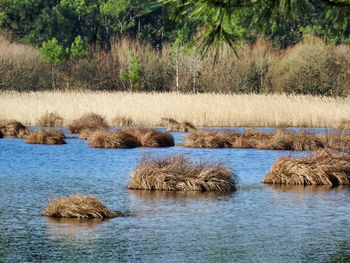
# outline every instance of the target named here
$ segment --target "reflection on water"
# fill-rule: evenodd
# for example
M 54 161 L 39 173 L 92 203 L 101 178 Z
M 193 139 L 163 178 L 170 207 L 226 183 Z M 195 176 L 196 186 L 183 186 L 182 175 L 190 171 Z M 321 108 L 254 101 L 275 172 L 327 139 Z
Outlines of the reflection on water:
M 334 187 L 288 186 L 265 185 L 260 183 L 276 159 L 283 154 L 290 154 L 285 151 L 268 151 L 249 149 L 196 149 L 177 147 L 157 149 L 144 148 L 118 150 L 89 148 L 86 141 L 68 139 L 66 145 L 59 147 L 52 146 L 28 145 L 22 139 L 0 139 L 0 262 L 350 262 L 350 219 L 348 215 L 350 208 L 350 188 L 345 186 Z M 130 173 L 144 152 L 150 152 L 157 155 L 182 153 L 193 159 L 225 160 L 225 164 L 235 171 L 239 177 L 238 190 L 233 193 L 217 193 L 150 191 L 127 190 Z M 81 220 L 47 218 L 40 215 L 50 197 L 74 195 L 75 194 L 94 195 L 113 211 L 124 211 L 118 217 L 107 220 Z M 176 133 L 176 140 L 181 142 L 183 133 Z
M 72 218 L 56 218 L 46 217 L 47 230 L 48 236 L 58 239 L 61 239 L 62 237 L 73 240 L 86 239 L 91 239 L 95 238 L 98 232 L 98 225 L 107 220 L 95 219 L 91 219 L 87 220 Z
M 280 184 L 282 185 L 276 184 L 265 184 L 266 187 L 269 187 L 275 190 L 283 192 L 293 192 L 301 194 L 305 194 L 309 192 L 325 192 L 334 191 L 339 192 L 345 190 L 350 190 L 350 187 L 346 185 L 335 186 L 327 185 L 288 185 Z
M 210 192 L 188 191 L 181 191 L 177 192 L 173 191 L 159 191 L 137 190 L 130 190 L 130 194 L 135 196 L 141 199 L 153 199 L 157 200 L 161 199 L 165 199 L 169 198 L 183 200 L 187 198 L 195 199 L 199 199 L 210 198 L 215 200 L 219 198 L 220 197 L 226 196 L 230 196 L 233 194 L 229 192 Z

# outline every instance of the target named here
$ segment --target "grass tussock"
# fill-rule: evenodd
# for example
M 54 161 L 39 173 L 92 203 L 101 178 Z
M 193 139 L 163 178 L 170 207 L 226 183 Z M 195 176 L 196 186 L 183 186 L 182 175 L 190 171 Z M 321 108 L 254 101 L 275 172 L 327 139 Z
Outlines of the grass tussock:
M 234 143 L 239 135 L 236 131 L 225 131 L 203 130 L 198 130 L 189 133 L 185 136 L 184 143 L 184 147 L 199 148 L 229 148 L 233 147 Z
M 120 116 L 119 115 L 115 116 L 112 120 L 112 124 L 113 126 L 122 127 L 129 127 L 133 125 L 133 120 L 130 118 L 124 116 Z
M 26 138 L 30 133 L 29 129 L 27 129 L 22 123 L 12 120 L 14 121 L 5 121 L 0 123 L 0 132 L 5 136 L 7 136 L 19 138 Z
M 195 162 L 181 155 L 176 155 L 174 156 L 168 156 L 158 159 L 151 156 L 144 156 L 135 171 L 132 172 L 130 185 L 128 185 L 128 189 L 143 190 L 179 191 L 214 191 L 219 192 L 232 191 L 236 190 L 236 175 L 220 163 L 202 162 Z
M 340 129 L 350 129 L 350 121 L 348 120 L 341 120 L 337 128 Z
M 168 132 L 188 132 L 197 130 L 195 126 L 192 123 L 188 122 L 179 122 L 174 119 L 170 118 L 162 118 L 161 120 L 161 124 L 166 126 Z
M 57 113 L 51 112 L 53 113 L 46 113 L 39 118 L 37 119 L 36 126 L 47 127 L 62 127 L 63 125 L 63 118 Z
M 162 132 L 155 129 L 147 128 L 130 128 L 124 130 L 125 132 L 130 134 L 134 136 L 138 141 L 142 147 L 168 147 L 173 146 L 175 145 L 173 136 L 167 132 L 165 133 Z
M 106 218 L 111 218 L 115 216 L 113 212 L 108 209 L 100 200 L 92 196 L 82 195 L 78 196 L 60 197 L 51 201 L 48 205 L 45 211 L 45 215 L 49 217 L 60 218 L 78 218 L 82 219 L 99 218 L 101 219 Z
M 345 153 L 340 153 L 328 150 L 320 150 L 304 158 L 288 157 L 284 156 L 280 158 L 272 165 L 271 170 L 266 176 L 262 182 L 268 184 L 279 184 L 302 185 L 346 185 L 350 184 L 350 155 Z
M 108 131 L 108 129 L 106 128 L 100 128 L 94 129 L 96 128 L 86 128 L 81 130 L 80 129 L 79 138 L 79 139 L 84 140 L 88 140 L 91 136 L 93 134 L 98 131 Z
M 80 133 L 81 130 L 86 129 L 92 129 L 107 128 L 108 126 L 106 123 L 105 119 L 101 116 L 97 114 L 93 113 L 87 113 L 78 119 L 74 120 L 68 125 L 68 129 L 69 129 L 71 133 Z
M 65 140 L 64 142 L 65 137 L 64 132 L 60 130 L 50 129 L 39 129 L 37 130 L 31 131 L 31 132 L 27 139 L 27 143 L 30 144 L 40 144 L 55 145 L 66 144 Z
M 129 129 L 111 131 L 105 130 L 99 130 L 94 132 L 88 136 L 88 142 L 91 147 L 98 148 L 123 148 L 146 147 L 165 147 L 174 146 L 174 138 L 168 133 L 163 133 L 157 130 L 148 128 L 127 128 Z
M 100 130 L 93 132 L 88 138 L 88 142 L 91 147 L 96 148 L 133 148 L 141 146 L 141 145 L 135 136 L 122 130 L 111 131 L 105 130 Z
M 249 129 L 240 134 L 234 131 L 224 131 L 202 130 L 191 132 L 185 136 L 184 145 L 186 147 L 201 148 L 249 148 L 269 150 L 284 150 L 307 151 L 320 150 L 318 149 L 330 148 L 336 150 L 350 150 L 350 133 L 340 133 L 318 134 L 309 133 L 304 131 L 297 133 L 292 132 L 285 129 L 277 129 L 272 132 L 265 132 Z

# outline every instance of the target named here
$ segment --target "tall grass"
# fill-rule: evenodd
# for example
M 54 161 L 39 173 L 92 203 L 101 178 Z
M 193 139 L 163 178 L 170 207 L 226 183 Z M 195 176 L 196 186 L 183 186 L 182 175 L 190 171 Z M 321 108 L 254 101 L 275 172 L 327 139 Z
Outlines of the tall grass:
M 205 126 L 282 127 L 337 127 L 342 120 L 350 118 L 350 98 L 345 98 L 302 95 L 268 95 L 246 94 L 245 95 L 203 94 L 155 93 L 102 92 L 83 92 L 79 91 L 61 92 L 57 91 L 49 92 L 36 92 L 22 93 L 11 91 L 0 93 L 0 104 L 2 108 L 0 112 L 0 119 L 10 120 L 15 119 L 27 125 L 34 125 L 37 118 L 48 112 L 56 112 L 68 123 L 87 113 L 93 112 L 104 117 L 109 124 L 116 115 L 121 115 L 132 119 L 135 125 L 143 125 L 156 126 L 161 118 L 165 116 L 173 118 L 180 122 L 189 121 L 197 127 Z

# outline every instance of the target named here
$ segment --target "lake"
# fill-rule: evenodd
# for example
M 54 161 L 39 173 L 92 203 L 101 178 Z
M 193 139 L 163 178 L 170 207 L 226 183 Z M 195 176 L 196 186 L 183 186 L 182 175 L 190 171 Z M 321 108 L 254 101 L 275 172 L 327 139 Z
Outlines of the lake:
M 168 148 L 102 149 L 91 149 L 85 140 L 67 139 L 67 144 L 56 146 L 26 144 L 25 140 L 9 138 L 0 139 L 0 262 L 350 262 L 350 187 L 293 187 L 266 185 L 260 183 L 276 159 L 282 155 L 290 155 L 289 151 L 274 151 L 247 149 L 207 149 L 185 148 L 180 145 Z M 159 192 L 133 191 L 125 189 L 130 179 L 130 172 L 136 167 L 143 153 L 162 155 L 181 153 L 196 160 L 210 159 L 216 161 L 221 160 L 238 175 L 238 191 L 229 194 L 182 192 Z M 104 221 L 90 220 L 80 222 L 76 220 L 54 220 L 41 215 L 49 200 L 56 197 L 76 194 L 97 196 L 111 211 L 120 212 L 121 216 Z M 183 133 L 173 133 L 177 143 L 182 143 Z

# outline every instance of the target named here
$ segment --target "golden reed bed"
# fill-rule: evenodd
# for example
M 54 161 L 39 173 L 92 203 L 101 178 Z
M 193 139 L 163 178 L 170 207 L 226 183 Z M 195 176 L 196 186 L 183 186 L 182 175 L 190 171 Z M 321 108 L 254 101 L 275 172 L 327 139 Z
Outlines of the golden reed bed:
M 1 107 L 0 118 L 6 120 L 15 119 L 26 125 L 34 125 L 39 117 L 48 113 L 55 112 L 64 119 L 65 124 L 87 113 L 91 112 L 102 115 L 110 125 L 115 116 L 123 116 L 132 120 L 135 125 L 157 126 L 162 118 L 174 118 L 180 122 L 187 121 L 198 127 L 209 126 L 219 126 L 236 127 L 241 126 L 260 127 L 337 127 L 342 121 L 350 118 L 350 98 L 342 98 L 287 95 L 257 95 L 253 94 L 243 95 L 201 94 L 152 93 L 104 92 L 57 91 L 53 92 L 32 92 L 28 93 L 10 92 L 0 92 L 0 103 Z

